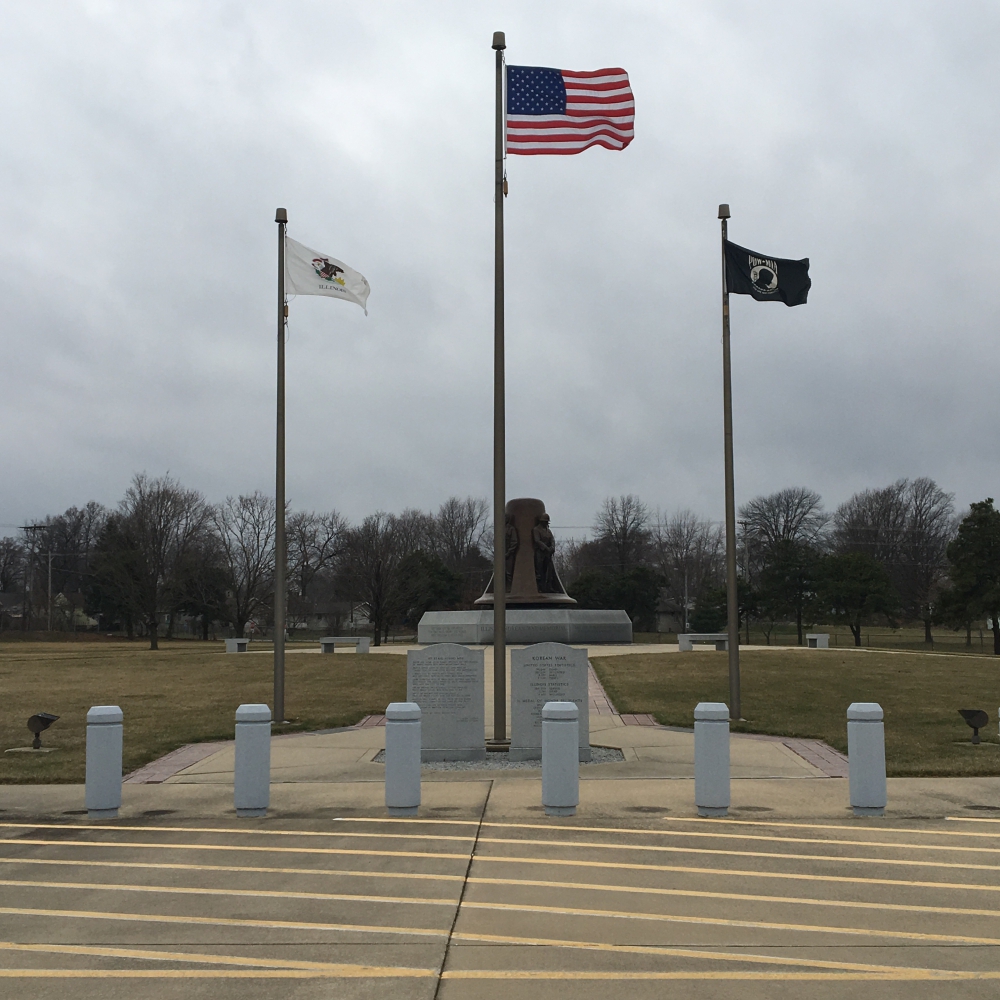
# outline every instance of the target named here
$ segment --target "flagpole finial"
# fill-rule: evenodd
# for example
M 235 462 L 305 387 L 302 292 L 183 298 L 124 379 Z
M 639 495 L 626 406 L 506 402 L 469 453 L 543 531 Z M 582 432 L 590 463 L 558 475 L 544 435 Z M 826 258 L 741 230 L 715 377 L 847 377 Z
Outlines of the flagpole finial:
M 730 218 L 730 208 L 728 203 L 724 203 L 719 205 L 718 214 L 718 219 L 726 219 Z
M 493 34 L 492 48 L 496 50 L 501 50 L 505 49 L 505 33 L 501 31 L 498 31 Z
M 280 207 L 276 209 L 275 223 L 287 223 L 288 219 L 287 216 L 287 212 L 285 208 L 280 208 Z

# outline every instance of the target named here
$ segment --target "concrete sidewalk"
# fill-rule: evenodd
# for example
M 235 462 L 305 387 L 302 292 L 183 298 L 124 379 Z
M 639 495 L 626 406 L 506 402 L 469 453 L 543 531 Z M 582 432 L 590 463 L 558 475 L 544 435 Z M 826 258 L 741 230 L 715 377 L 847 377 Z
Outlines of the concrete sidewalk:
M 677 778 L 694 777 L 694 731 L 660 727 L 648 716 L 620 716 L 608 698 L 591 668 L 589 697 L 591 745 L 620 749 L 624 757 L 623 762 L 584 766 L 581 775 L 584 780 L 600 777 L 647 778 Z M 382 780 L 383 769 L 372 761 L 384 746 L 384 730 L 376 717 L 357 727 L 337 732 L 277 735 L 272 739 L 272 782 Z M 846 775 L 846 758 L 818 741 L 734 734 L 731 743 L 732 774 L 734 778 L 803 778 L 841 777 Z M 128 782 L 164 782 L 233 783 L 234 745 L 230 742 L 186 747 L 128 777 Z M 486 649 L 486 738 L 493 734 L 492 649 Z M 467 770 L 459 772 L 432 772 L 437 780 L 460 780 L 474 773 Z M 540 774 L 540 767 L 511 772 L 526 781 Z M 636 647 L 599 647 L 628 651 Z M 495 775 L 495 770 L 483 770 L 483 776 Z M 510 665 L 508 656 L 508 691 L 510 687 Z

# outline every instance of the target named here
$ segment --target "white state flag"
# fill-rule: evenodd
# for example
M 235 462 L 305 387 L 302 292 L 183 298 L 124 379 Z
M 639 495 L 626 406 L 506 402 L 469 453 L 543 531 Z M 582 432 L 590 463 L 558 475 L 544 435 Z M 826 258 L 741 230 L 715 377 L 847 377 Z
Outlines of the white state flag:
M 366 303 L 370 292 L 370 286 L 364 276 L 334 258 L 319 253 L 286 236 L 285 243 L 285 291 L 298 294 L 331 296 L 355 303 L 362 307 L 367 315 Z

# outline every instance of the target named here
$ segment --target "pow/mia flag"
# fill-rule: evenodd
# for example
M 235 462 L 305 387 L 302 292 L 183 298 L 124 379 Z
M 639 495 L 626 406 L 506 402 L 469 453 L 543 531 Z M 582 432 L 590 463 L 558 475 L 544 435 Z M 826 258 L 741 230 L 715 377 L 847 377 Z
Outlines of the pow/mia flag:
M 788 307 L 806 303 L 811 283 L 808 272 L 810 259 L 795 260 L 767 257 L 727 241 L 725 245 L 726 263 L 726 281 L 728 291 L 735 294 L 748 294 L 759 301 L 782 300 Z

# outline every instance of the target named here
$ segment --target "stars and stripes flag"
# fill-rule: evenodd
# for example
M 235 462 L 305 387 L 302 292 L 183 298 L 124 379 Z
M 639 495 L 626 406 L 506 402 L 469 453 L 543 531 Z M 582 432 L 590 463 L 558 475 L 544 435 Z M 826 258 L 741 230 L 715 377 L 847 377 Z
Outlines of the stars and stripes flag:
M 633 140 L 634 102 L 627 74 L 622 68 L 611 68 L 585 72 L 512 65 L 507 67 L 507 151 L 512 154 L 575 154 L 596 145 L 615 150 L 622 150 Z

